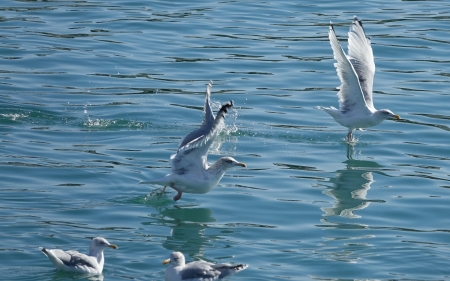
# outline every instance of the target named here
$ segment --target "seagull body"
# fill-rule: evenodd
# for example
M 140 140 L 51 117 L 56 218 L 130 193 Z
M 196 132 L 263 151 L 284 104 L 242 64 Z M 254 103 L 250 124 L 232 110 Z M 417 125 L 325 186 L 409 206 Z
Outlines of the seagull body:
M 68 251 L 64 251 L 59 249 L 46 249 L 41 247 L 39 248 L 52 262 L 58 270 L 71 272 L 75 272 L 89 274 L 101 274 L 103 270 L 104 263 L 104 259 L 103 250 L 109 247 L 115 249 L 119 248 L 115 245 L 110 243 L 105 239 L 101 237 L 96 237 L 91 241 L 89 254 L 88 255 L 80 253 L 77 251 L 72 250 Z
M 246 167 L 246 165 L 237 161 L 231 157 L 223 157 L 217 160 L 213 165 L 209 166 L 207 159 L 209 149 L 212 144 L 220 132 L 224 122 L 224 118 L 228 110 L 234 105 L 232 101 L 222 105 L 215 118 L 210 105 L 210 93 L 212 85 L 209 83 L 206 90 L 204 110 L 205 114 L 201 127 L 191 132 L 184 138 L 180 144 L 176 154 L 171 156 L 172 173 L 162 178 L 146 182 L 146 183 L 163 185 L 165 190 L 166 186 L 170 186 L 179 193 L 174 197 L 175 202 L 181 198 L 182 192 L 202 194 L 206 193 L 216 186 L 223 176 L 228 168 L 237 166 Z
M 400 117 L 387 109 L 378 110 L 374 108 L 372 95 L 373 79 L 375 71 L 375 64 L 370 39 L 366 37 L 361 21 L 355 17 L 349 31 L 348 48 L 348 55 L 345 54 L 335 34 L 333 26 L 330 23 L 329 32 L 329 38 L 336 62 L 334 65 L 341 83 L 338 94 L 339 104 L 339 109 L 332 107 L 317 107 L 329 113 L 340 125 L 348 128 L 349 132 L 347 138 L 350 143 L 353 139 L 352 132 L 356 129 L 361 129 L 376 126 L 386 119 L 391 118 L 400 119 Z
M 185 256 L 180 252 L 173 252 L 168 259 L 163 261 L 163 264 L 169 264 L 169 267 L 165 270 L 164 281 L 210 281 L 222 279 L 239 272 L 247 268 L 248 264 L 229 265 L 231 264 L 215 264 L 201 260 L 185 264 Z

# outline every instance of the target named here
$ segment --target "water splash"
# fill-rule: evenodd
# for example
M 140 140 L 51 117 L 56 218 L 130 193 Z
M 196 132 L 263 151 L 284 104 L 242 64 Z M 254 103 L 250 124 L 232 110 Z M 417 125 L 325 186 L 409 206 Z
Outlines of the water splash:
M 7 119 L 12 120 L 10 121 L 15 121 L 20 118 L 25 118 L 29 116 L 25 114 L 12 113 L 8 113 L 10 114 L 0 114 L 0 116 L 5 117 Z
M 222 155 L 223 154 L 235 154 L 237 146 L 237 137 L 233 135 L 235 133 L 239 130 L 236 124 L 238 115 L 238 111 L 233 108 L 231 108 L 228 112 L 224 123 L 220 129 L 219 135 L 210 148 L 210 153 Z M 222 104 L 217 101 L 211 101 L 211 107 L 215 113 L 220 109 Z M 222 146 L 225 142 L 227 144 L 225 149 L 221 150 Z
M 144 123 L 135 121 L 128 120 L 114 119 L 116 120 L 104 119 L 93 119 L 89 114 L 88 110 L 88 106 L 92 106 L 91 105 L 88 101 L 87 104 L 83 106 L 83 113 L 85 116 L 87 120 L 83 122 L 83 126 L 91 128 L 119 128 L 117 129 L 124 128 L 136 130 L 142 129 L 144 127 Z

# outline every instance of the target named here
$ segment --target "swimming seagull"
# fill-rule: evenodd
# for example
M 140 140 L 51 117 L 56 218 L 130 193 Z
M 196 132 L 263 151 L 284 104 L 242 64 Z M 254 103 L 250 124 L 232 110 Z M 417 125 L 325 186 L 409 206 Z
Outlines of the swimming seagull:
M 387 109 L 376 110 L 373 105 L 372 90 L 375 66 L 370 39 L 366 37 L 361 21 L 355 16 L 349 31 L 348 48 L 348 55 L 345 54 L 336 36 L 331 21 L 329 29 L 329 38 L 336 62 L 334 65 L 341 83 L 338 94 L 339 104 L 339 109 L 332 107 L 316 107 L 325 111 L 329 114 L 341 125 L 349 129 L 347 136 L 349 142 L 353 141 L 352 130 L 366 128 L 378 125 L 384 120 L 390 118 L 400 119 L 400 116 Z
M 223 157 L 217 160 L 213 165 L 209 166 L 207 161 L 208 151 L 214 141 L 220 132 L 224 122 L 224 118 L 227 112 L 233 105 L 233 100 L 222 105 L 215 118 L 210 105 L 210 98 L 212 82 L 211 80 L 206 89 L 204 110 L 205 114 L 201 127 L 189 133 L 182 141 L 179 146 L 177 153 L 171 156 L 172 173 L 162 178 L 145 182 L 142 183 L 158 184 L 164 186 L 162 193 L 168 185 L 179 193 L 173 198 L 176 201 L 180 199 L 183 192 L 190 193 L 204 194 L 211 190 L 218 183 L 229 168 L 237 166 L 246 167 L 246 164 L 237 161 L 231 157 Z
M 163 261 L 163 264 L 170 264 L 168 268 L 166 268 L 164 278 L 165 281 L 181 281 L 185 280 L 194 281 L 211 281 L 225 278 L 231 275 L 239 272 L 247 268 L 248 264 L 229 265 L 231 264 L 215 264 L 201 260 L 192 262 L 185 264 L 185 256 L 180 252 L 173 252 L 170 256 L 170 258 Z
M 77 251 L 72 250 L 68 251 L 64 251 L 59 249 L 47 249 L 40 247 L 39 248 L 52 262 L 58 270 L 65 271 L 82 273 L 89 274 L 102 274 L 104 263 L 104 257 L 103 252 L 107 247 L 115 249 L 119 248 L 115 245 L 109 243 L 105 238 L 97 237 L 91 241 L 88 255 L 80 253 Z

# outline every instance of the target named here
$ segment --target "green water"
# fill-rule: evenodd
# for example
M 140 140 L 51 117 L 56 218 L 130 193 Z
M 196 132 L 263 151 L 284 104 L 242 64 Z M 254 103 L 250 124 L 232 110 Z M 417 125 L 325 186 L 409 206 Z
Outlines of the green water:
M 8 1 L 0 2 L 0 226 L 0 272 L 3 280 L 162 280 L 165 268 L 161 263 L 173 251 L 184 251 L 187 261 L 202 259 L 214 262 L 248 263 L 250 267 L 230 280 L 445 280 L 450 278 L 449 220 L 450 178 L 449 116 L 448 112 L 450 5 L 441 1 L 314 2 L 306 1 L 197 1 L 188 4 L 184 1 Z M 338 106 L 335 88 L 339 85 L 327 33 L 330 20 L 344 48 L 353 14 L 363 20 L 366 33 L 371 39 L 377 68 L 374 83 L 374 103 L 376 108 L 388 108 L 403 117 L 401 121 L 387 121 L 364 132 L 356 132 L 357 144 L 349 146 L 344 140 L 347 130 L 314 106 Z M 160 197 L 160 187 L 138 183 L 163 176 L 170 172 L 169 156 L 175 152 L 180 140 L 201 123 L 204 92 L 208 80 L 213 80 L 212 99 L 215 111 L 225 101 L 234 100 L 235 107 L 226 118 L 226 127 L 209 157 L 210 163 L 227 154 L 246 164 L 248 168 L 229 170 L 217 187 L 205 195 L 183 194 L 181 201 L 173 202 L 174 190 Z M 87 250 L 90 238 L 101 235 L 120 247 L 117 251 L 107 249 L 104 276 L 92 277 L 57 272 L 37 247 Z

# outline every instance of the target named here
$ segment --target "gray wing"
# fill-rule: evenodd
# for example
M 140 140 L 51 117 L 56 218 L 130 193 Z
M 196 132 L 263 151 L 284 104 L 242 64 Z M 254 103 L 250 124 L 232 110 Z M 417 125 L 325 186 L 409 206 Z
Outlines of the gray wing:
M 221 275 L 220 273 L 219 279 L 221 279 L 234 274 L 247 268 L 249 266 L 246 264 L 231 265 L 229 264 L 216 264 L 210 266 L 219 271 L 220 271 Z
M 344 113 L 355 111 L 367 111 L 368 107 L 365 101 L 360 85 L 358 76 L 353 66 L 345 54 L 336 36 L 332 25 L 330 23 L 329 32 L 329 38 L 331 46 L 333 50 L 334 57 L 337 61 L 334 65 L 341 83 L 338 94 L 339 104 L 339 110 Z
M 199 129 L 189 134 L 185 139 L 194 132 L 199 136 L 191 139 L 188 143 L 183 140 L 182 145 L 178 150 L 176 154 L 171 156 L 172 166 L 172 171 L 177 174 L 183 174 L 191 170 L 197 170 L 201 168 L 205 169 L 207 166 L 207 154 L 209 149 L 223 126 L 225 116 L 228 111 L 233 105 L 233 100 L 223 105 L 212 122 L 204 120 L 204 125 Z
M 205 95 L 205 99 L 204 112 L 205 110 L 204 118 L 202 124 L 200 128 L 193 131 L 187 135 L 185 137 L 180 144 L 179 147 L 180 148 L 193 141 L 206 134 L 212 126 L 214 122 L 215 118 L 212 111 L 210 104 L 210 98 L 212 85 L 212 81 L 211 80 L 207 86 L 207 87 Z
M 74 267 L 81 266 L 93 267 L 95 270 L 96 266 L 93 262 L 87 255 L 80 253 L 77 251 L 66 251 L 65 254 L 67 255 L 61 255 L 60 260 L 67 266 L 72 266 Z
M 216 280 L 221 274 L 221 272 L 213 268 L 209 263 L 202 261 L 195 261 L 185 265 L 185 267 L 181 270 L 180 275 L 181 273 L 181 280 L 188 280 L 196 278 L 200 279 L 201 278 L 215 278 L 213 279 L 205 279 L 208 280 Z
M 355 16 L 352 25 L 348 34 L 349 35 L 348 44 L 348 57 L 358 77 L 361 89 L 366 103 L 369 108 L 374 109 L 372 96 L 373 82 L 375 70 L 375 66 L 372 48 L 370 39 L 366 37 L 362 22 Z
M 43 248 L 40 248 L 43 253 L 48 256 L 53 256 L 53 257 L 58 259 L 65 265 L 70 267 L 85 266 L 91 267 L 95 269 L 97 267 L 96 266 L 93 262 L 87 255 L 80 253 L 77 251 L 65 251 L 58 249 L 51 249 L 51 250 Z

